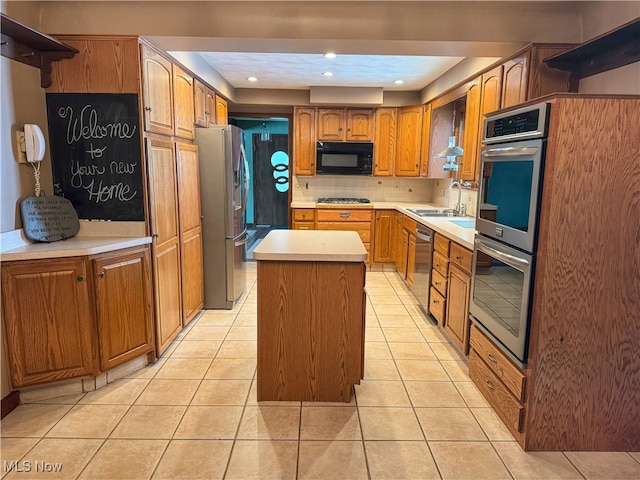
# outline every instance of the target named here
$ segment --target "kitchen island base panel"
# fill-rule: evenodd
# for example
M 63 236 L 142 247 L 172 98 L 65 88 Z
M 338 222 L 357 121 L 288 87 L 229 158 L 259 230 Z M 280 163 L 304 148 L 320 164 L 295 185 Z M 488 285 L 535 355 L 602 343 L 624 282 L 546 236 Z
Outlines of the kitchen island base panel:
M 365 305 L 365 265 L 361 262 L 312 262 L 258 261 L 257 272 L 258 302 L 258 336 L 257 391 L 258 401 L 303 401 L 350 402 L 353 384 L 359 384 L 363 374 Z

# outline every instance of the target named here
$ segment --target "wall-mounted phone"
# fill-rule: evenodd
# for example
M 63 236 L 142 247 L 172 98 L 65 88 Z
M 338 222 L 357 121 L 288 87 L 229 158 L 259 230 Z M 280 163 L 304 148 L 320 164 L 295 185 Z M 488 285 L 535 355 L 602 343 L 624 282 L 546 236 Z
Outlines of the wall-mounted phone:
M 45 148 L 45 144 L 43 132 L 38 125 L 32 124 L 24 124 L 24 132 L 18 131 L 16 132 L 16 136 L 18 145 L 19 163 L 30 163 L 39 162 L 44 158 Z

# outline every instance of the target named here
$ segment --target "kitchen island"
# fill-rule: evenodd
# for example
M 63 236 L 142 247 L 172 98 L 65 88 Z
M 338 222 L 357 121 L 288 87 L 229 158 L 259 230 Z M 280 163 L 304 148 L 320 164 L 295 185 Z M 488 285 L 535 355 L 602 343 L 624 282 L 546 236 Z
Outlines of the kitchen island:
M 359 384 L 363 376 L 365 313 L 365 263 L 367 252 L 356 232 L 336 231 L 275 230 L 269 233 L 253 253 L 257 263 L 258 313 L 257 394 L 258 401 L 350 401 L 352 385 Z

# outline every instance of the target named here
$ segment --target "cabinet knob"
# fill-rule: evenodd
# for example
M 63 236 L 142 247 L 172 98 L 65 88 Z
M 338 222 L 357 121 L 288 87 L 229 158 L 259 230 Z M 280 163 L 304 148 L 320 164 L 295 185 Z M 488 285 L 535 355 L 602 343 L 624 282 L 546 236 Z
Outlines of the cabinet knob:
M 435 299 L 433 301 L 434 304 L 439 304 L 440 303 L 439 300 Z
M 462 259 L 462 257 L 461 256 L 457 256 L 455 257 L 457 261 L 461 261 Z
M 435 282 L 435 286 L 440 286 L 441 284 L 441 282 Z
M 103 271 L 102 270 L 99 274 L 99 278 L 100 276 L 101 278 L 105 276 L 105 272 Z
M 153 238 L 158 238 L 159 236 L 159 234 L 155 233 L 153 234 L 152 235 Z
M 151 112 L 152 110 L 152 108 L 147 106 L 146 108 L 145 106 L 145 109 L 146 111 Z
M 78 282 L 80 282 L 84 280 L 84 276 L 82 275 L 78 275 L 76 278 Z

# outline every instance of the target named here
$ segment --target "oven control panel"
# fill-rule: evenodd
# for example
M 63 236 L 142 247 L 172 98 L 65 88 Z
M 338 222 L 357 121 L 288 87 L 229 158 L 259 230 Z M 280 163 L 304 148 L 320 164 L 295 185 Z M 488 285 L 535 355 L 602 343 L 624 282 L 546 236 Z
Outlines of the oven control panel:
M 549 104 L 543 103 L 499 114 L 493 115 L 484 120 L 482 141 L 486 144 L 525 139 L 545 137 L 547 133 L 547 123 L 549 108 Z

